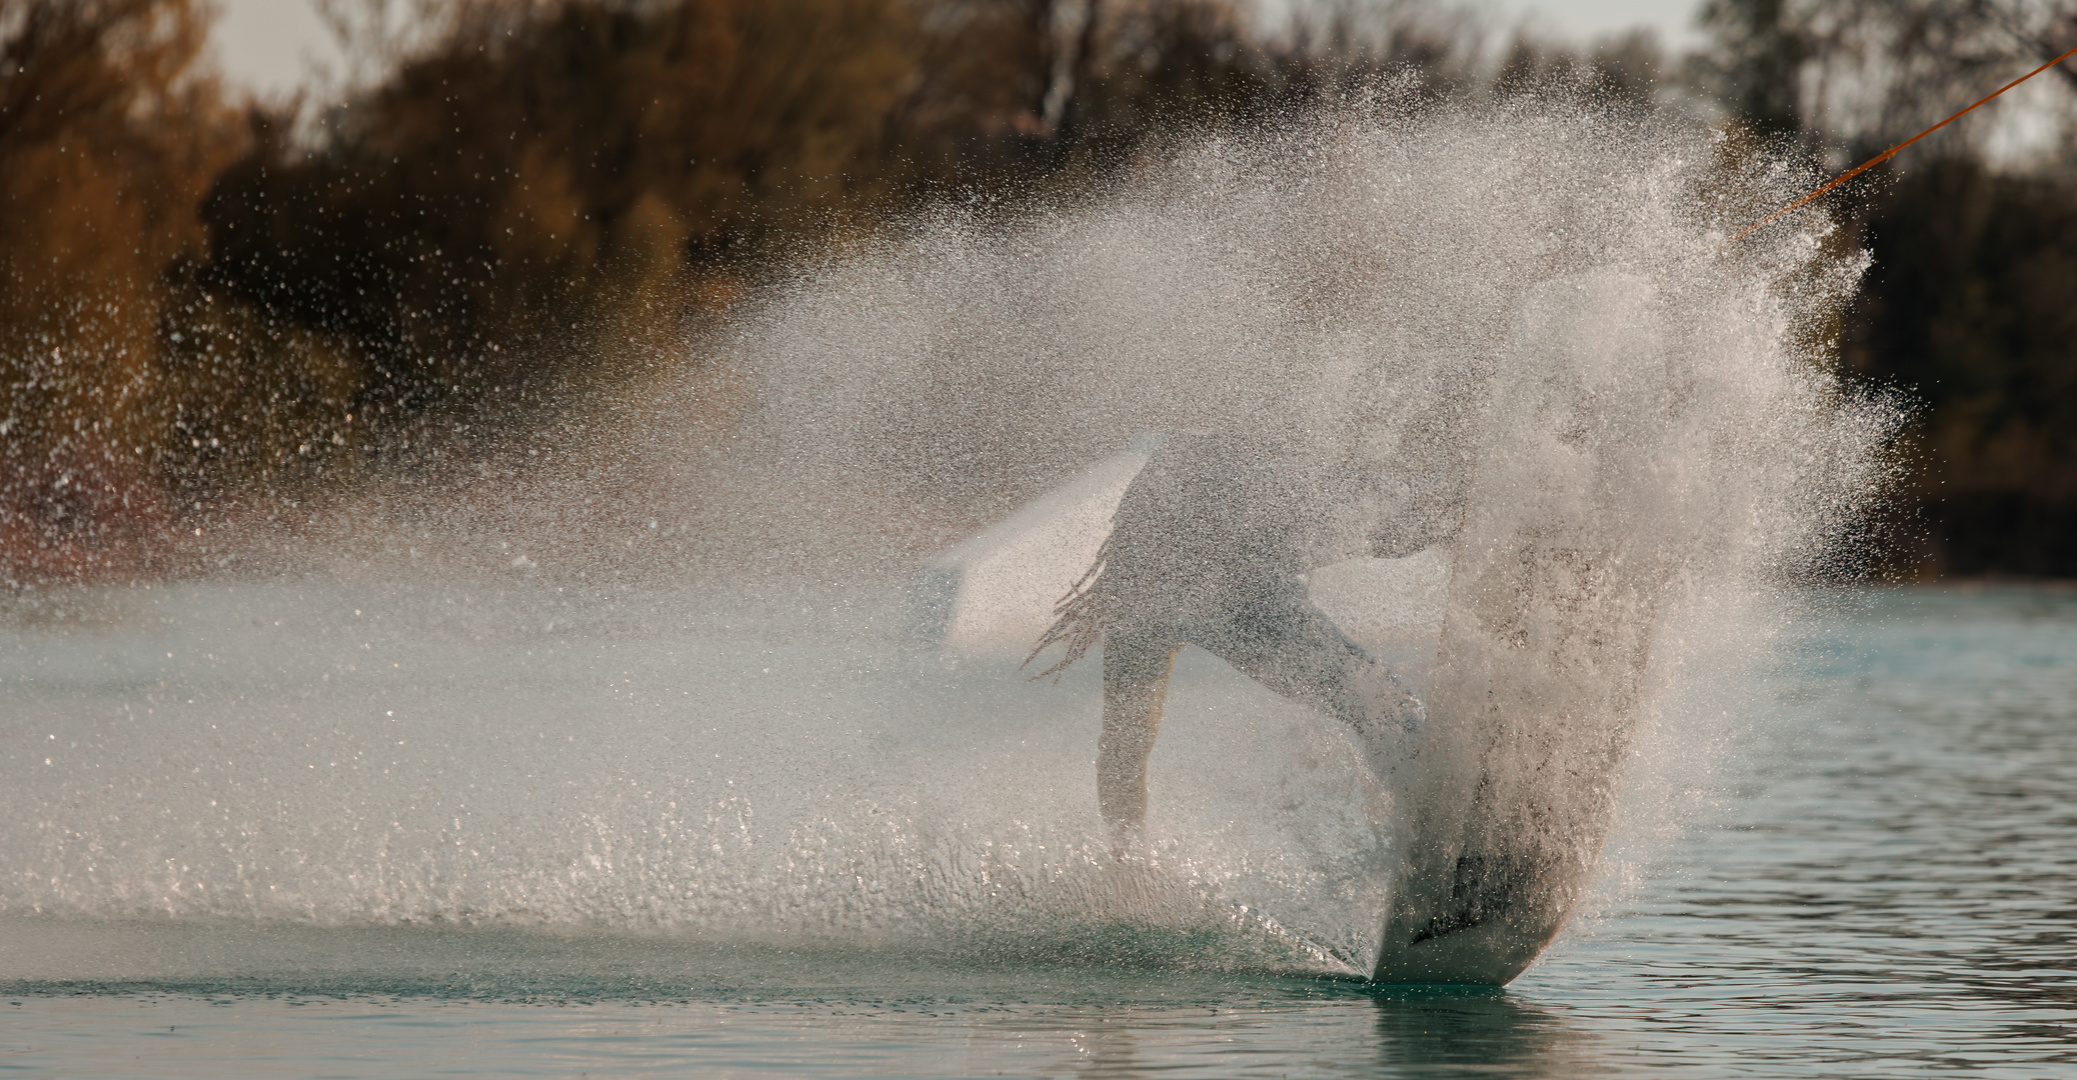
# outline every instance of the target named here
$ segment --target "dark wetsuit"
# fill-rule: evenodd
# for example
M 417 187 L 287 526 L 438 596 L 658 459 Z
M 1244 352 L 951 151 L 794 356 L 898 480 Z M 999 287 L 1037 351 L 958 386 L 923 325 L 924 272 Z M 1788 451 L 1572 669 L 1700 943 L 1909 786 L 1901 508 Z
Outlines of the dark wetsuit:
M 1383 772 L 1420 719 L 1420 705 L 1396 677 L 1339 629 L 1310 601 L 1304 574 L 1355 554 L 1404 556 L 1447 537 L 1455 528 L 1454 508 L 1414 499 L 1373 473 L 1273 459 L 1230 435 L 1180 435 L 1166 439 L 1126 490 L 1097 563 L 1061 607 L 1061 616 L 1038 645 L 1064 644 L 1067 655 L 1049 671 L 1064 669 L 1100 639 L 1104 654 L 1105 718 L 1099 765 L 1099 799 L 1105 817 L 1115 825 L 1134 826 L 1145 814 L 1144 776 L 1173 656 L 1185 643 L 1202 647 L 1274 691 L 1350 724 L 1365 744 L 1373 770 Z M 1354 534 L 1357 551 L 1336 537 Z

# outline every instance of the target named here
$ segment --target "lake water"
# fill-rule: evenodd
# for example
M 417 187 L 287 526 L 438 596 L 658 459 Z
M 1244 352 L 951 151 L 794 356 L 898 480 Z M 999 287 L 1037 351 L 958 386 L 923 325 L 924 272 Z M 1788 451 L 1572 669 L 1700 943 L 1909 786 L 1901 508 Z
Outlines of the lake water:
M 1026 885 L 1036 947 L 1016 948 L 1016 918 L 938 948 L 930 935 L 809 930 L 800 913 L 743 884 L 762 869 L 721 885 L 676 880 L 626 829 L 575 839 L 519 817 L 600 772 L 629 790 L 561 804 L 638 821 L 699 743 L 643 741 L 638 726 L 585 741 L 552 725 L 575 702 L 542 689 L 496 707 L 508 727 L 567 752 L 531 760 L 469 742 L 482 680 L 532 677 L 461 649 L 406 689 L 379 682 L 424 657 L 405 635 L 331 633 L 350 601 L 254 669 L 234 665 L 232 643 L 176 625 L 145 634 L 115 615 L 83 628 L 50 616 L 18 620 L 0 653 L 7 840 L 0 956 L 0 1076 L 1338 1076 L 1470 1077 L 2077 1076 L 2077 595 L 2018 587 L 1854 592 L 1829 598 L 1822 627 L 1766 678 L 1763 717 L 1714 729 L 1722 746 L 1682 748 L 1680 732 L 1661 732 L 1655 745 L 1691 764 L 1654 767 L 1653 792 L 1630 801 L 1589 906 L 1536 966 L 1503 991 L 1376 989 L 1262 960 L 1204 926 L 1053 922 L 1044 895 Z M 265 625 L 311 604 L 288 599 L 236 606 L 250 646 L 294 631 Z M 820 869 L 815 873 L 869 928 L 909 910 L 899 898 L 874 906 Z M 977 804 L 1015 770 L 978 743 L 966 761 L 984 779 L 959 798 Z M 697 907 L 786 932 L 727 932 L 672 914 L 666 893 Z M 617 860 L 594 876 L 541 867 L 547 856 L 601 867 L 600 836 L 623 836 Z M 618 657 L 665 647 L 592 626 L 593 645 Z M 589 689 L 660 710 L 659 691 L 600 678 Z M 171 676 L 140 659 L 191 649 L 199 666 Z M 247 725 L 230 752 L 192 750 L 219 726 Z M 1156 772 L 1155 794 L 1186 803 L 1187 772 Z M 1264 896 L 1278 878 L 1235 869 L 1222 880 Z M 1063 777 L 1079 777 L 1087 755 L 1048 747 Z M 708 760 L 755 762 L 757 750 L 724 741 Z M 783 647 L 765 644 L 736 664 L 758 674 Z M 810 702 L 843 674 L 783 691 Z M 1086 696 L 1092 687 L 1070 680 L 1048 693 Z M 720 791 L 747 774 L 715 766 Z M 409 709 L 446 710 L 415 727 Z M 290 689 L 336 685 L 339 699 Z

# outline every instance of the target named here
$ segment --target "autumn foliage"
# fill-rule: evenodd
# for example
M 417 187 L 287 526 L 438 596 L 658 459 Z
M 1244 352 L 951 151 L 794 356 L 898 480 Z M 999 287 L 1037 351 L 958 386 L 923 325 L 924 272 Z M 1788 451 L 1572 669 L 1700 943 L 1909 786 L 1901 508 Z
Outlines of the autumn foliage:
M 333 113 L 316 148 L 293 146 L 277 128 L 262 131 L 254 152 L 225 174 L 205 210 L 216 245 L 207 280 L 295 323 L 346 335 L 367 350 L 369 408 L 407 417 L 424 408 L 543 393 L 575 374 L 565 361 L 592 333 L 703 295 L 697 284 L 724 275 L 733 261 L 780 238 L 869 220 L 889 196 L 887 125 L 915 65 L 906 10 L 893 0 L 694 0 L 669 6 L 572 3 L 546 9 L 496 4 L 466 8 L 438 49 L 406 60 L 385 83 Z
M 134 570 L 163 546 L 148 542 L 171 525 L 167 491 L 154 479 L 168 447 L 169 401 L 178 394 L 161 355 L 159 329 L 171 296 L 165 277 L 175 264 L 203 257 L 208 241 L 198 210 L 216 178 L 241 149 L 239 130 L 197 62 L 208 26 L 188 0 L 94 0 L 8 5 L 0 49 L 0 434 L 0 549 L 11 576 Z
M 1252 44 L 1232 8 L 1212 0 L 1073 5 L 1051 0 L 471 0 L 425 5 L 420 35 L 379 58 L 379 77 L 316 114 L 231 103 L 202 62 L 209 12 L 199 0 L 6 0 L 0 25 L 0 575 L 15 583 L 180 570 L 208 545 L 186 541 L 230 514 L 268 514 L 375 474 L 422 466 L 440 431 L 521 426 L 577 396 L 619 390 L 683 351 L 683 331 L 788 255 L 868 231 L 928 200 L 1086 182 L 1146 134 L 1179 117 L 1193 124 L 1317 91 L 1323 70 Z
M 1494 54 L 1472 18 L 1441 3 L 1294 1 L 1289 22 L 1269 31 L 1227 0 L 422 0 L 411 35 L 358 38 L 364 78 L 316 102 L 262 107 L 228 98 L 203 61 L 211 12 L 202 0 L 0 0 L 0 581 L 116 580 L 209 566 L 210 536 L 224 520 L 287 520 L 312 501 L 444 468 L 597 397 L 637 398 L 645 381 L 686 367 L 688 332 L 788 265 L 943 200 L 1011 205 L 1102 185 L 1153 143 L 1235 123 L 1262 123 L 1385 77 L 1433 96 L 1534 94 L 1551 87 L 1642 102 L 1665 88 L 1668 74 L 1649 39 L 1630 37 L 1581 54 L 1523 38 Z M 2060 178 L 2001 176 L 1949 147 L 1946 160 L 1843 208 L 1879 259 L 1867 300 L 1845 328 L 1848 369 L 1921 395 L 1928 463 L 1916 483 L 1926 567 L 2077 574 L 2077 444 L 2069 440 L 2077 276 L 2067 264 L 2077 187 Z M 1788 6 L 1715 0 L 1706 9 L 1720 47 L 1697 74 L 1764 136 L 1816 138 L 1776 82 L 1783 56 L 1822 57 Z M 382 7 L 328 0 L 334 14 Z M 1924 102 L 1897 98 L 1900 124 Z

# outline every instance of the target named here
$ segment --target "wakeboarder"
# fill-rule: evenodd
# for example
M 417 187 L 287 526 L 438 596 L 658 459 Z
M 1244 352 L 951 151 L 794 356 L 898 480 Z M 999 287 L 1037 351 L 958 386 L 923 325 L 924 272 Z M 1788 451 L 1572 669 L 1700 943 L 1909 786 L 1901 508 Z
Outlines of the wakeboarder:
M 1060 672 L 1101 643 L 1104 700 L 1097 775 L 1101 815 L 1121 841 L 1137 832 L 1147 809 L 1146 775 L 1174 657 L 1183 645 L 1198 645 L 1275 692 L 1350 725 L 1371 769 L 1388 788 L 1398 789 L 1424 715 L 1422 703 L 1395 674 L 1351 639 L 1311 602 L 1306 573 L 1356 555 L 1404 557 L 1454 537 L 1462 513 L 1455 491 L 1392 481 L 1373 472 L 1277 459 L 1237 435 L 1196 433 L 1167 436 L 1124 492 L 1108 537 L 1090 568 L 1057 607 L 1058 615 L 1030 656 L 1058 644 L 1065 654 L 1041 676 Z

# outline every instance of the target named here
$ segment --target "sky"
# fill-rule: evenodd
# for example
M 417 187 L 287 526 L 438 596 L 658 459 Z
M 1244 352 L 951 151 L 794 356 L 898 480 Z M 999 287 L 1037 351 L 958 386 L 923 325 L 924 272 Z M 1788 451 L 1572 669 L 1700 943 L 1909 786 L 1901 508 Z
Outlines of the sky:
M 290 92 L 303 82 L 315 64 L 328 63 L 336 66 L 338 55 L 329 35 L 307 0 L 217 0 L 221 13 L 215 28 L 215 44 L 219 59 L 229 80 L 267 96 Z
M 1672 49 L 1692 48 L 1699 40 L 1692 26 L 1699 0 L 1501 0 L 1495 5 L 1508 21 L 1527 18 L 1530 28 L 1549 31 L 1552 36 L 1584 42 L 1640 26 L 1656 29 L 1663 43 Z
M 315 65 L 337 65 L 338 53 L 307 0 L 217 0 L 223 13 L 216 30 L 218 55 L 230 79 L 266 96 L 288 93 L 304 82 Z M 1486 0 L 1481 6 L 1495 12 L 1496 22 L 1503 26 L 1522 25 L 1545 36 L 1585 42 L 1642 24 L 1656 29 L 1665 45 L 1675 49 L 1692 45 L 1695 37 L 1691 26 L 1696 0 Z

